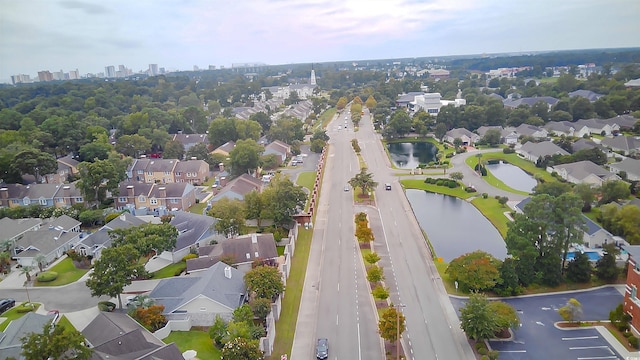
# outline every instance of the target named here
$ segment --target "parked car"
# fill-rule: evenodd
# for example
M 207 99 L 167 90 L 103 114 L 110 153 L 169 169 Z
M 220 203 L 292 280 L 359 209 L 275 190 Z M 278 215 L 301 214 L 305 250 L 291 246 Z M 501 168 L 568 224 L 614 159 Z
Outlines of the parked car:
M 325 338 L 321 338 L 317 340 L 316 351 L 316 355 L 317 359 L 327 359 L 328 357 L 329 346 L 328 343 L 328 339 Z
M 6 298 L 4 299 L 0 299 L 0 314 L 4 313 L 5 312 L 15 306 L 15 300 L 10 298 Z

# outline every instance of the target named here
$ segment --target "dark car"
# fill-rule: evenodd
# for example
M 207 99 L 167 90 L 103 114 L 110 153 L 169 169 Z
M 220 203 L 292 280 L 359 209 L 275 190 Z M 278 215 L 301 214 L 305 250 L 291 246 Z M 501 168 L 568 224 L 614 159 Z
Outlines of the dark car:
M 391 184 L 387 183 L 385 185 L 385 190 L 391 190 Z
M 15 306 L 15 300 L 13 299 L 0 299 L 0 314 L 1 314 Z
M 329 351 L 328 339 L 324 338 L 317 339 L 316 354 L 317 359 L 327 359 L 328 357 L 328 349 Z

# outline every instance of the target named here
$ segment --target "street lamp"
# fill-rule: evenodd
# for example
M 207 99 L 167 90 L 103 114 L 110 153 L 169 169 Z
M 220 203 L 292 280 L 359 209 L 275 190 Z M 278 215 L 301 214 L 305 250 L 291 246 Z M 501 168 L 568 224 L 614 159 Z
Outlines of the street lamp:
M 401 359 L 400 358 L 400 308 L 406 307 L 405 306 L 404 304 L 397 304 L 396 306 L 395 304 L 397 319 L 397 323 L 396 325 L 397 331 L 396 348 L 397 360 Z

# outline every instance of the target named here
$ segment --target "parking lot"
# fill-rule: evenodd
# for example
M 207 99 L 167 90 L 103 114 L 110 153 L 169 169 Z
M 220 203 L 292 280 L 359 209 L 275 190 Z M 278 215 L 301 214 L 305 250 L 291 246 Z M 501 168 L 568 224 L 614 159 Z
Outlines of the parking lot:
M 609 312 L 623 301 L 623 297 L 618 290 L 613 287 L 608 287 L 588 291 L 521 297 L 501 300 L 513 306 L 518 312 L 520 318 L 521 326 L 514 333 L 514 338 L 507 341 L 490 341 L 491 348 L 500 351 L 500 360 L 554 359 L 625 359 L 595 328 L 583 328 L 567 330 L 556 328 L 553 324 L 562 320 L 557 311 L 571 298 L 577 299 L 583 306 L 583 320 L 608 320 Z M 452 297 L 452 303 L 457 310 L 464 305 L 464 300 Z

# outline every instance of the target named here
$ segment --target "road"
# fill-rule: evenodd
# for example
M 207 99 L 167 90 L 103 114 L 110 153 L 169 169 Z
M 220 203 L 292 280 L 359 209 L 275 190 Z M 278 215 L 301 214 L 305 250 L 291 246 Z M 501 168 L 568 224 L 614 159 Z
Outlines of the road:
M 394 303 L 403 305 L 402 309 L 406 319 L 407 330 L 402 337 L 403 347 L 409 359 L 473 359 L 474 356 L 466 338 L 459 326 L 459 321 L 438 274 L 417 221 L 400 185 L 390 168 L 387 156 L 367 114 L 361 120 L 360 128 L 356 135 L 362 149 L 362 153 L 370 172 L 374 174 L 374 179 L 380 184 L 375 191 L 377 208 L 369 211 L 378 213 L 379 223 L 371 222 L 376 237 L 375 249 L 381 256 L 385 270 L 386 284 L 390 289 L 391 299 Z M 392 191 L 384 191 L 384 183 L 392 183 Z

